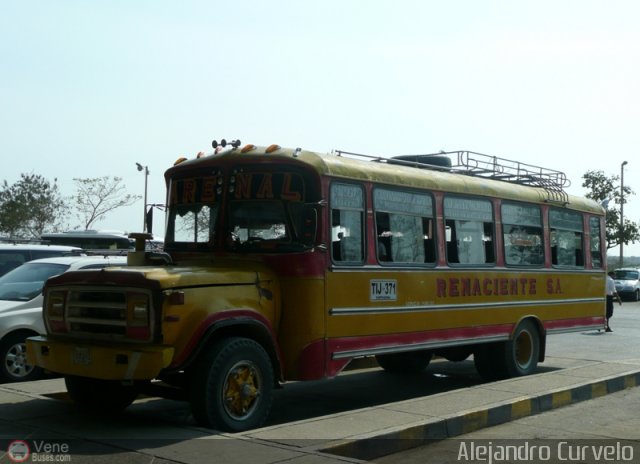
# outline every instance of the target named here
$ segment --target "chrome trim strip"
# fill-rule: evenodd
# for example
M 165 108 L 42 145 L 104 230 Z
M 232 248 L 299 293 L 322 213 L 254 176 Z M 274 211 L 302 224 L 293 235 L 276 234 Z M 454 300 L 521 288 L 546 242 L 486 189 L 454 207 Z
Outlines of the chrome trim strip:
M 436 272 L 449 273 L 484 273 L 489 272 L 499 274 L 506 273 L 511 274 L 518 272 L 535 275 L 575 274 L 582 275 L 605 275 L 605 269 L 562 268 L 528 267 L 497 267 L 489 265 L 479 265 L 475 267 L 439 267 L 435 264 L 430 263 L 410 264 L 412 263 L 372 264 L 351 264 L 331 263 L 330 272 L 343 273 L 347 272 L 354 273 L 365 273 L 376 272 L 383 273 L 391 271 L 396 272 L 400 271 L 413 273 L 420 272 L 431 274 Z
M 331 308 L 328 314 L 338 316 L 344 315 L 367 314 L 407 313 L 446 310 L 470 310 L 483 309 L 495 307 L 515 307 L 538 306 L 566 305 L 571 304 L 594 303 L 604 303 L 605 298 L 574 298 L 576 299 L 548 300 L 510 301 L 466 304 L 435 304 L 415 306 L 379 306 L 355 307 Z
M 547 334 L 555 334 L 575 332 L 581 332 L 587 330 L 604 330 L 604 325 L 600 328 L 593 325 L 587 326 L 575 326 L 564 328 L 552 328 L 546 330 Z
M 399 353 L 412 351 L 432 349 L 460 346 L 475 344 L 496 342 L 508 340 L 509 335 L 497 335 L 493 336 L 443 341 L 426 342 L 408 345 L 400 345 L 388 346 L 377 348 L 340 351 L 335 352 L 331 355 L 333 360 L 384 354 Z

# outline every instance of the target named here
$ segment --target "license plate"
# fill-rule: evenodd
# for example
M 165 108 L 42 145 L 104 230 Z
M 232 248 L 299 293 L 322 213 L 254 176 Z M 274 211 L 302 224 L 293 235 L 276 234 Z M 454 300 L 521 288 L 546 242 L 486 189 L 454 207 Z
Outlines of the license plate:
M 382 280 L 374 279 L 370 281 L 370 301 L 397 301 L 397 280 Z
M 91 354 L 89 348 L 81 347 L 75 347 L 73 353 L 73 363 L 76 364 L 87 365 L 91 364 Z

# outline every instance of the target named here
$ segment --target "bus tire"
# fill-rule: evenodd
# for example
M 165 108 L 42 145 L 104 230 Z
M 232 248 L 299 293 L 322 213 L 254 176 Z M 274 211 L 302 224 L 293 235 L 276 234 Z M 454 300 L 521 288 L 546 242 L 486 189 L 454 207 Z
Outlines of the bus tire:
M 504 343 L 503 358 L 503 367 L 508 377 L 517 377 L 532 374 L 537 368 L 540 350 L 540 337 L 538 329 L 532 320 L 524 320 L 517 327 L 512 338 L 508 341 Z
M 376 355 L 376 359 L 380 367 L 389 372 L 400 374 L 412 374 L 425 370 L 428 366 L 432 358 L 432 352 L 422 350 L 424 351 L 416 351 L 378 355 Z
M 123 385 L 117 381 L 106 380 L 74 376 L 65 376 L 64 380 L 69 396 L 79 407 L 102 413 L 118 413 L 133 403 L 139 394 L 139 389 L 135 386 Z
M 474 351 L 474 361 L 476 369 L 483 380 L 492 381 L 532 374 L 536 370 L 540 352 L 540 336 L 537 328 L 533 321 L 525 320 L 519 324 L 510 340 L 503 342 L 479 345 Z
M 197 423 L 202 426 L 228 432 L 236 432 L 248 430 L 261 426 L 266 420 L 271 409 L 274 380 L 274 373 L 270 357 L 262 346 L 252 339 L 234 337 L 220 340 L 204 353 L 196 365 L 193 373 L 190 394 L 190 400 L 192 413 Z

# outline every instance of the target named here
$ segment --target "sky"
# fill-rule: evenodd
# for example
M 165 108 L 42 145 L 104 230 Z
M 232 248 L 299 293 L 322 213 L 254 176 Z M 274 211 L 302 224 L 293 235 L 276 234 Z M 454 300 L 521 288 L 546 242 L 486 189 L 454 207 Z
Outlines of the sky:
M 226 138 L 262 146 L 271 144 L 327 152 L 334 149 L 385 156 L 459 150 L 470 150 L 565 172 L 572 183 L 567 192 L 583 196 L 582 175 L 589 170 L 601 170 L 607 176 L 620 176 L 624 160 L 624 184 L 636 192 L 624 207 L 625 217 L 640 223 L 640 161 L 634 153 L 640 146 L 640 27 L 640 3 L 635 0 L 312 0 L 308 1 L 130 0 L 0 0 L 0 181 L 15 182 L 26 172 L 57 180 L 63 196 L 74 194 L 74 178 L 121 177 L 127 192 L 143 196 L 145 180 L 135 163 L 148 167 L 148 203 L 165 203 L 164 173 L 177 158 L 211 150 L 211 140 Z M 106 216 L 95 228 L 140 231 L 143 225 L 143 200 Z M 640 256 L 640 243 L 624 246 L 625 255 Z M 153 232 L 162 235 L 162 222 L 156 215 Z M 72 218 L 71 229 L 82 223 Z M 608 252 L 617 257 L 618 247 Z

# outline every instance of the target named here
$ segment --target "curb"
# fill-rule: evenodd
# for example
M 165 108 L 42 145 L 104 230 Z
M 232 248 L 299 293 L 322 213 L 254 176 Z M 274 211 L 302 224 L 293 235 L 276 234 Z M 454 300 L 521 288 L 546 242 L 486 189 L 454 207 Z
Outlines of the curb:
M 525 417 L 556 409 L 573 404 L 604 396 L 608 394 L 640 386 L 640 371 L 613 376 L 584 384 L 500 403 L 484 408 L 464 411 L 454 416 L 424 423 L 406 428 L 402 428 L 368 437 L 352 439 L 320 449 L 321 452 L 354 459 L 368 460 L 422 446 L 448 438 L 452 438 L 484 428 L 502 424 Z

